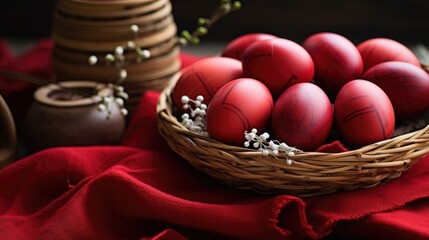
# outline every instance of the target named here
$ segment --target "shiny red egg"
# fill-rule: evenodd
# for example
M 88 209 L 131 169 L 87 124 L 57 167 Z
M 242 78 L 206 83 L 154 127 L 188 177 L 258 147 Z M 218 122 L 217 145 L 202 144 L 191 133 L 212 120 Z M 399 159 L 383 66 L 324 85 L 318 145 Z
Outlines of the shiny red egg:
M 364 80 L 353 80 L 344 85 L 340 90 L 335 101 L 334 110 L 335 123 L 338 130 L 343 139 L 350 145 L 354 147 L 358 147 L 374 143 L 383 140 L 388 139 L 392 137 L 395 125 L 395 116 L 393 107 L 388 97 L 381 88 L 371 82 Z
M 304 48 L 292 41 L 280 38 L 272 39 L 256 42 L 249 46 L 243 54 L 243 69 L 245 76 L 253 78 L 258 80 L 265 84 L 271 92 L 274 98 L 277 98 L 286 89 L 294 84 L 301 82 L 309 82 L 313 80 L 314 72 L 314 65 L 310 56 Z
M 298 83 L 285 90 L 275 104 L 272 116 L 272 131 L 277 140 L 284 142 L 290 146 L 294 146 L 302 150 L 314 150 L 325 142 L 330 132 L 333 121 L 333 112 L 331 104 L 327 95 L 317 86 L 311 83 Z
M 371 68 L 364 74 L 363 78 L 372 82 L 379 86 L 387 95 L 392 103 L 395 111 L 395 115 L 397 119 L 410 119 L 420 114 L 429 108 L 429 75 L 423 70 L 421 68 L 409 63 L 403 62 L 397 62 L 387 62 L 381 63 Z
M 244 52 L 248 46 L 255 42 L 269 39 L 276 38 L 276 36 L 270 34 L 262 33 L 252 33 L 250 34 L 246 34 L 239 37 L 230 42 L 225 48 L 222 53 L 223 58 L 224 57 L 228 57 L 236 59 L 241 61 Z
M 359 52 L 354 44 L 346 38 L 338 34 L 325 32 L 323 33 L 318 33 L 311 36 L 304 41 L 303 46 L 310 54 L 315 64 L 315 76 L 316 84 L 320 86 L 329 96 L 334 97 L 341 87 L 347 82 L 361 77 L 363 70 L 363 62 Z
M 270 118 L 273 106 L 273 99 L 267 87 L 257 80 L 246 78 L 242 78 L 230 82 L 223 86 L 214 96 L 207 110 L 206 123 L 209 136 L 223 143 L 242 146 L 245 140 L 244 135 L 245 131 L 251 131 L 254 127 L 260 132 L 264 131 L 267 124 Z
M 406 62 L 414 65 L 418 67 L 420 66 L 419 61 L 412 51 L 402 44 L 394 40 L 385 38 L 373 38 L 360 43 L 357 47 L 362 57 L 364 63 L 364 67 L 365 71 L 374 66 L 380 63 L 391 61 L 397 61 Z
M 181 101 L 181 97 L 185 95 L 195 100 L 198 95 L 202 95 L 204 98 L 204 102 L 207 106 L 216 92 L 225 84 L 235 79 L 242 77 L 243 74 L 241 62 L 235 59 L 223 57 L 211 57 L 199 61 L 184 69 L 174 88 L 172 95 L 174 105 L 182 112 L 184 112 L 183 105 Z

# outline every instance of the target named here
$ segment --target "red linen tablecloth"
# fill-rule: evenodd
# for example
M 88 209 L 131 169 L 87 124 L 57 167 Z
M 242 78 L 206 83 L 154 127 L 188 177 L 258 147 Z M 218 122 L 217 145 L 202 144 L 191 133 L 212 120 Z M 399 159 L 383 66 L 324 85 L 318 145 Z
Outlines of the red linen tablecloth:
M 140 104 L 130 123 L 121 146 L 67 147 L 44 150 L 20 160 L 0 170 L 0 239 L 207 239 L 282 239 L 362 237 L 368 239 L 429 239 L 429 157 L 424 158 L 397 180 L 373 188 L 303 199 L 288 195 L 261 195 L 248 191 L 236 190 L 219 184 L 190 166 L 170 149 L 157 131 L 156 104 L 159 93 L 149 91 L 141 99 Z M 28 53 L 16 58 L 9 55 L 4 42 L 0 43 L 0 66 L 42 76 L 50 76 L 50 54 L 52 46 L 50 41 L 44 41 Z M 3 79 L 0 82 L 0 92 L 9 102 L 10 107 L 18 113 L 18 107 L 27 104 L 22 97 L 32 87 Z M 185 66 L 196 60 L 192 56 L 181 55 Z

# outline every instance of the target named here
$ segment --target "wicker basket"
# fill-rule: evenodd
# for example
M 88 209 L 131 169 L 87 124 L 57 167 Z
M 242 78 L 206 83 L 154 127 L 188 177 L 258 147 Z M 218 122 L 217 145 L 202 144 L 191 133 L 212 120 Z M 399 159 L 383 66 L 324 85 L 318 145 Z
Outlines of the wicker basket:
M 245 148 L 226 145 L 207 137 L 188 131 L 176 118 L 172 112 L 172 101 L 170 96 L 174 85 L 173 81 L 162 93 L 158 101 L 157 110 L 160 131 L 172 149 L 195 167 L 223 183 L 241 189 L 250 189 L 262 193 L 285 193 L 303 197 L 332 193 L 338 191 L 372 187 L 398 177 L 418 161 L 422 157 L 429 152 L 429 125 L 420 130 L 366 146 L 355 150 L 339 153 L 301 152 L 292 157 L 292 166 L 286 163 L 286 158 L 270 156 L 264 156 L 261 152 Z

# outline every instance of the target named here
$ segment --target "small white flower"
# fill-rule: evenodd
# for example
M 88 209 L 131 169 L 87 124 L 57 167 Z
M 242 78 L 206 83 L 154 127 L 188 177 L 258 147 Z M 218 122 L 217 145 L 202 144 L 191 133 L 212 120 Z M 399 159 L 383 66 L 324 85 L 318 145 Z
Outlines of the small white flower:
M 248 141 L 252 140 L 251 139 L 248 133 L 245 133 L 245 139 Z
M 257 133 L 257 129 L 255 128 L 254 128 L 250 131 L 255 134 Z
M 124 108 L 123 109 L 122 107 L 121 112 L 123 116 L 127 116 L 128 114 L 128 110 Z
M 261 138 L 264 142 L 265 141 L 271 136 L 269 134 L 265 132 L 265 134 L 264 132 L 261 136 Z
M 135 49 L 136 47 L 136 46 L 135 42 L 131 41 L 128 41 L 127 43 L 127 47 L 130 49 Z
M 183 96 L 181 97 L 181 101 L 183 104 L 187 104 L 189 101 L 190 100 L 188 96 Z
M 262 153 L 264 156 L 268 156 L 269 155 L 269 151 L 267 150 L 263 150 Z
M 130 30 L 134 33 L 136 33 L 140 30 L 139 29 L 138 25 L 134 24 L 130 26 Z
M 255 140 L 256 135 L 252 130 L 252 132 L 248 134 L 249 138 L 249 140 Z
M 128 74 L 126 70 L 125 69 L 121 69 L 119 73 L 119 76 L 120 80 L 125 80 L 126 79 Z
M 119 91 L 118 96 L 126 100 L 130 97 L 129 96 L 126 92 L 120 92 Z
M 190 130 L 196 132 L 200 132 L 201 131 L 201 127 L 197 125 L 193 125 L 193 127 L 192 125 Z
M 121 98 L 116 98 L 115 101 L 118 105 L 119 106 L 123 106 L 124 104 L 124 100 Z
M 149 50 L 145 49 L 142 50 L 141 48 L 137 48 L 136 52 L 140 58 L 147 59 L 149 59 L 151 56 L 151 52 Z
M 142 50 L 142 52 L 141 56 L 145 59 L 149 59 L 151 56 L 151 52 L 150 51 L 145 49 L 146 50 Z
M 207 105 L 205 104 L 201 104 L 200 107 L 202 110 L 206 110 L 207 109 Z
M 205 109 L 200 108 L 201 106 L 205 106 L 201 101 L 197 100 L 190 99 L 188 96 L 185 95 L 181 97 L 181 101 L 183 104 L 183 109 L 189 109 L 189 114 L 187 113 L 183 114 L 182 117 L 182 125 L 183 125 L 189 130 L 205 136 L 209 135 L 207 134 L 205 120 L 206 110 L 205 112 L 206 107 L 202 107 Z M 194 105 L 195 109 L 193 107 Z
M 182 115 L 182 119 L 189 119 L 189 114 L 185 113 Z
M 289 147 L 284 143 L 280 143 L 279 147 L 281 150 L 285 150 Z
M 108 103 L 107 104 L 112 102 L 112 98 L 110 97 L 104 97 L 103 99 L 104 103 Z
M 197 101 L 203 102 L 204 101 L 204 97 L 202 95 L 198 95 L 196 98 Z
M 88 61 L 89 65 L 93 66 L 94 65 L 98 62 L 98 58 L 94 55 L 93 55 L 89 57 Z
M 116 86 L 115 89 L 119 92 L 123 92 L 125 90 L 123 86 Z
M 301 152 L 297 148 L 290 147 L 285 143 L 281 143 L 276 140 L 272 140 L 268 141 L 269 134 L 265 132 L 259 136 L 256 134 L 257 130 L 253 129 L 249 134 L 246 130 L 244 134 L 246 140 L 243 145 L 248 148 L 251 144 L 254 148 L 259 150 L 264 156 L 271 155 L 276 157 L 281 155 L 286 156 L 289 165 L 292 163 L 289 157 L 293 157 L 296 152 Z
M 277 150 L 273 150 L 272 152 L 274 156 L 278 156 L 279 155 L 279 151 Z
M 118 55 L 123 55 L 124 54 L 124 50 L 123 47 L 119 46 L 118 45 L 115 49 L 115 54 Z
M 99 104 L 98 106 L 98 110 L 101 111 L 102 111 L 106 110 L 106 106 L 103 104 Z
M 105 59 L 108 63 L 112 63 L 116 60 L 115 59 L 114 55 L 109 53 L 110 54 L 106 54 Z

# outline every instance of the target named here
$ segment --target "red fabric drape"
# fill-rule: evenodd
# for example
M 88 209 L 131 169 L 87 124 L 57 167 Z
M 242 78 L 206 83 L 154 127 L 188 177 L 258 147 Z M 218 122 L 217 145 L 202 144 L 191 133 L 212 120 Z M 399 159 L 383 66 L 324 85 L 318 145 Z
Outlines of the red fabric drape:
M 139 106 L 130 123 L 121 146 L 69 147 L 49 149 L 24 158 L 0 170 L 0 239 L 175 239 L 287 239 L 320 238 L 327 236 L 397 239 L 429 239 L 429 156 L 423 159 L 399 178 L 383 185 L 372 188 L 303 199 L 288 195 L 261 195 L 248 191 L 236 190 L 217 183 L 209 177 L 191 167 L 171 150 L 157 131 L 156 104 L 159 92 L 147 92 L 141 99 Z M 192 56 L 181 55 L 186 66 L 196 60 Z M 38 51 L 51 50 L 36 47 L 29 56 L 40 56 Z M 9 91 L 10 95 L 17 94 L 20 90 L 10 91 L 0 84 L 2 94 Z M 9 55 L 9 59 L 0 58 L 0 63 L 19 61 Z M 44 74 L 50 71 L 49 64 L 45 63 Z M 23 65 L 21 70 L 35 74 Z M 336 145 L 328 145 L 329 149 L 335 150 Z

